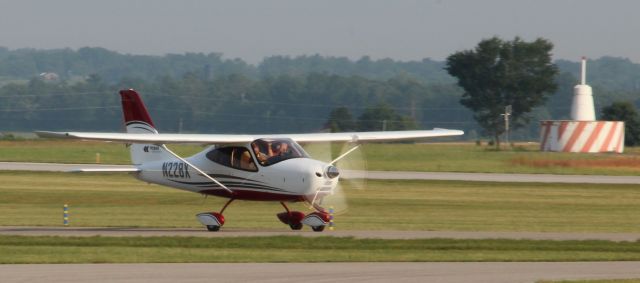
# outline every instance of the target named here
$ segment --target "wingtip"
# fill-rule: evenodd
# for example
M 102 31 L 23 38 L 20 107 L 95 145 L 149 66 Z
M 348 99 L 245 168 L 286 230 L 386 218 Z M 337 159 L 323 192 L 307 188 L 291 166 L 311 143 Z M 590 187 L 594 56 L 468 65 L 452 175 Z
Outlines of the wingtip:
M 67 132 L 62 132 L 44 131 L 34 131 L 35 134 L 40 138 L 49 138 L 53 139 L 70 138 L 74 138 L 71 133 Z
M 452 133 L 452 135 L 464 135 L 464 131 L 462 130 L 457 130 L 441 128 L 435 128 L 432 130 L 442 131 L 446 131 Z
M 38 137 L 43 138 L 54 138 L 59 137 L 59 134 L 55 132 L 47 131 L 34 131 L 34 132 Z

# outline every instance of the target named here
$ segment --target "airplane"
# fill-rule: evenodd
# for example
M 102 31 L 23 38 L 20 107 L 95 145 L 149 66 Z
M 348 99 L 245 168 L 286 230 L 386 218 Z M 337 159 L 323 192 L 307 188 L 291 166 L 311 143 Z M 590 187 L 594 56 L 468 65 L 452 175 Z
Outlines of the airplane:
M 294 230 L 300 230 L 305 225 L 310 226 L 313 231 L 320 232 L 330 223 L 330 211 L 323 203 L 324 199 L 336 193 L 340 175 L 336 163 L 364 143 L 369 142 L 399 141 L 462 135 L 464 131 L 444 129 L 401 131 L 283 134 L 252 135 L 232 134 L 159 134 L 138 92 L 132 89 L 120 90 L 126 133 L 36 131 L 37 135 L 44 138 L 74 139 L 125 143 L 129 148 L 133 169 L 78 169 L 77 172 L 130 172 L 143 181 L 206 195 L 211 195 L 229 199 L 220 211 L 196 214 L 198 221 L 210 231 L 217 231 L 225 224 L 224 211 L 235 200 L 266 201 L 280 202 L 286 211 L 276 214 L 279 220 Z M 299 144 L 299 143 L 344 142 L 353 145 L 350 149 L 330 162 L 313 159 Z M 206 149 L 190 157 L 182 157 L 170 150 L 166 144 L 197 144 L 210 145 Z M 306 202 L 314 211 L 307 214 L 289 209 L 286 203 Z

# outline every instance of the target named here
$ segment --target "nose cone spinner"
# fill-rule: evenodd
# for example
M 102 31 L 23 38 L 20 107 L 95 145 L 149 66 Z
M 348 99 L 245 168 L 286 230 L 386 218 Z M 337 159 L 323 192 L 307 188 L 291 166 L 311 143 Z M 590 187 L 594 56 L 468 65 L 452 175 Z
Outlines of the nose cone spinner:
M 326 171 L 326 175 L 329 179 L 333 179 L 339 176 L 340 172 L 339 172 L 338 168 L 332 165 L 331 165 L 327 167 Z

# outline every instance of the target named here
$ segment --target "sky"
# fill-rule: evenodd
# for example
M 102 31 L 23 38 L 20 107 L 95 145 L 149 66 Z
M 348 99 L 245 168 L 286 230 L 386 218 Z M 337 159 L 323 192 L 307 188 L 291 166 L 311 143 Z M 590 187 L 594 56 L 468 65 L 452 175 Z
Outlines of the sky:
M 625 57 L 640 64 L 640 1 L 550 0 L 525 1 L 521 0 L 416 1 L 408 0 L 323 0 L 225 1 L 111 0 L 107 1 L 83 0 L 0 0 L 0 45 L 11 49 L 24 48 L 50 49 L 59 48 L 102 47 L 122 53 L 156 55 L 190 52 L 220 52 L 227 58 L 240 58 L 254 64 L 259 63 L 265 56 L 280 55 L 308 55 L 345 56 L 355 60 L 366 55 L 374 59 L 387 58 L 406 61 L 427 58 L 442 60 L 454 52 L 473 48 L 480 40 L 494 36 L 509 39 L 519 36 L 528 42 L 542 36 L 554 43 L 553 58 L 577 61 L 582 56 L 596 59 L 602 56 Z

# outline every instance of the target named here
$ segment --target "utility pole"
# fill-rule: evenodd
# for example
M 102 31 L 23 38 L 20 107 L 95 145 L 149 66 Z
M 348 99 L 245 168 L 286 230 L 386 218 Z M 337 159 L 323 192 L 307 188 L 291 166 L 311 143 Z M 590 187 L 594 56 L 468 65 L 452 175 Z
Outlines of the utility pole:
M 509 118 L 512 112 L 512 107 L 511 105 L 507 105 L 505 108 L 505 113 L 499 115 L 504 116 L 505 130 L 505 142 L 508 144 L 506 145 L 510 145 L 509 140 Z

